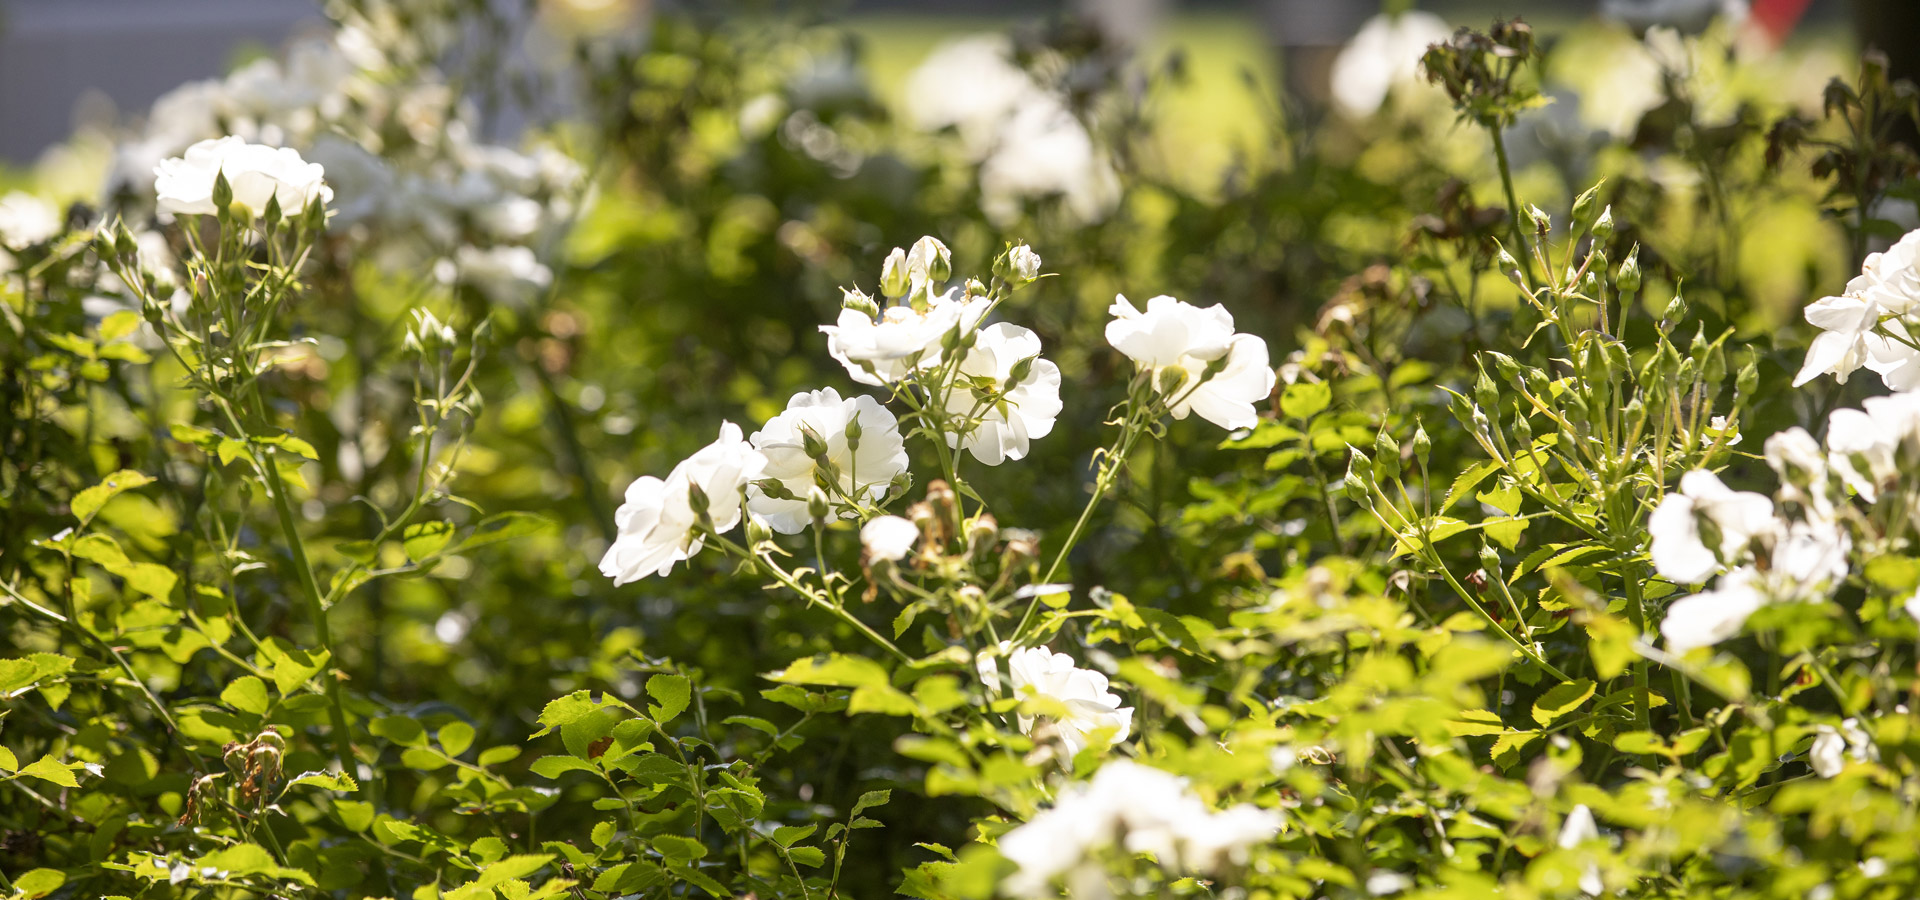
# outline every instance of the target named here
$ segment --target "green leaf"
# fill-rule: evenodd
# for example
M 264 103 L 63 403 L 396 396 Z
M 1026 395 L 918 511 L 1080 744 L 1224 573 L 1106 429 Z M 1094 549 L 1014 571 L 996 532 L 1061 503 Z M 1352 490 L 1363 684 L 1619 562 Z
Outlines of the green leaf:
M 707 851 L 704 845 L 690 838 L 673 834 L 660 834 L 650 839 L 654 848 L 670 861 L 682 862 L 701 859 L 706 856 Z
M 4 747 L 0 747 L 0 771 L 13 772 L 18 770 L 18 760 L 14 753 L 10 750 Z
M 1479 483 L 1498 469 L 1498 464 L 1490 460 L 1472 466 L 1457 476 L 1438 509 L 1436 515 L 1443 514 L 1455 504 L 1470 494 Z
M 401 755 L 401 763 L 409 768 L 421 771 L 433 771 L 452 763 L 442 754 L 423 747 L 412 747 L 403 751 Z
M 361 801 L 335 800 L 333 806 L 343 825 L 353 832 L 364 832 L 371 826 L 375 818 L 375 811 L 371 803 Z
M 1453 736 L 1467 736 L 1497 734 L 1503 733 L 1508 729 L 1498 715 L 1490 710 L 1476 709 L 1467 709 L 1445 723 L 1446 730 Z
M 765 676 L 779 682 L 847 687 L 871 687 L 890 688 L 888 673 L 881 664 L 869 658 L 832 653 L 797 660 L 784 670 Z
M 409 524 L 403 531 L 402 539 L 404 550 L 408 559 L 416 563 L 433 556 L 441 551 L 452 539 L 454 532 L 453 524 L 442 521 Z
M 1557 685 L 1541 696 L 1532 706 L 1532 713 L 1536 721 L 1543 725 L 1550 725 L 1556 720 L 1578 708 L 1594 695 L 1596 686 L 1590 679 L 1579 679 Z
M 36 653 L 23 658 L 0 659 L 0 698 L 11 697 L 44 680 L 61 678 L 70 672 L 74 663 L 73 658 L 54 653 Z
M 863 793 L 853 807 L 851 814 L 856 816 L 865 810 L 885 805 L 890 801 L 890 789 L 883 789 Z
M 478 889 L 490 889 L 510 880 L 522 879 L 544 867 L 555 858 L 549 854 L 516 854 L 487 866 L 472 886 Z
M 544 707 L 538 721 L 544 727 L 530 737 L 540 737 L 555 729 L 598 713 L 604 709 L 611 707 L 632 711 L 631 707 L 610 695 L 603 694 L 596 700 L 591 691 L 581 690 L 551 701 Z
M 821 849 L 814 847 L 793 847 L 787 849 L 787 853 L 795 863 L 810 867 L 818 867 L 824 864 L 825 854 Z
M 288 788 L 304 785 L 310 785 L 333 791 L 354 792 L 358 790 L 356 782 L 344 773 L 336 773 L 316 770 L 302 773 L 294 777 L 288 784 Z
M 768 700 L 785 704 L 802 712 L 810 712 L 815 713 L 837 711 L 846 707 L 846 699 L 822 693 L 810 692 L 791 684 L 784 684 L 777 687 L 761 691 L 761 696 Z
M 896 716 L 913 716 L 919 710 L 910 696 L 890 686 L 882 684 L 873 686 L 863 686 L 854 690 L 848 709 L 849 714 L 873 713 Z
M 196 868 L 209 868 L 235 876 L 260 875 L 272 878 L 293 880 L 309 886 L 315 884 L 312 878 L 306 871 L 279 866 L 267 849 L 254 844 L 238 844 L 211 852 L 195 861 Z
M 815 824 L 801 825 L 781 826 L 775 829 L 773 835 L 774 842 L 783 848 L 787 847 L 812 835 L 818 829 Z
M 1331 388 L 1326 382 L 1300 382 L 1286 386 L 1281 395 L 1281 410 L 1288 417 L 1307 420 L 1322 411 L 1329 405 L 1331 398 Z
M 264 716 L 269 708 L 270 702 L 265 683 L 256 676 L 246 675 L 235 680 L 222 691 L 220 697 L 223 702 L 236 709 L 256 715 Z
M 80 492 L 70 503 L 70 511 L 78 519 L 81 526 L 86 526 L 105 504 L 120 493 L 152 483 L 153 479 L 145 474 L 131 470 L 120 470 L 108 476 L 99 483 Z
M 549 779 L 557 779 L 560 775 L 570 771 L 597 772 L 596 766 L 584 760 L 573 756 L 551 755 L 536 759 L 529 768 L 533 773 Z
M 78 787 L 79 783 L 68 766 L 47 755 L 19 770 L 18 776 L 30 776 L 66 787 Z
M 691 695 L 690 679 L 680 675 L 660 674 L 650 678 L 646 685 L 646 692 L 658 702 L 648 706 L 649 715 L 658 722 L 670 722 L 689 707 Z
M 490 747 L 480 752 L 475 763 L 481 767 L 496 765 L 510 761 L 518 757 L 521 752 L 520 748 L 509 745 Z
M 721 725 L 739 725 L 758 731 L 770 736 L 778 736 L 780 729 L 771 722 L 760 717 L 741 715 L 732 715 L 722 720 Z
M 447 757 L 457 757 L 472 745 L 475 735 L 475 728 L 466 722 L 456 720 L 441 727 L 436 737 Z
M 1614 748 L 1624 753 L 1639 754 L 1668 755 L 1670 751 L 1664 740 L 1651 732 L 1641 731 L 1632 731 L 1616 735 L 1613 744 Z
M 475 525 L 472 531 L 459 545 L 458 550 L 464 552 L 478 547 L 552 530 L 552 521 L 537 514 L 522 512 L 507 512 L 485 518 Z
M 13 879 L 15 890 L 27 898 L 37 898 L 47 895 L 66 883 L 66 874 L 58 870 L 46 868 L 36 868 L 21 874 Z
M 269 638 L 261 645 L 260 654 L 270 667 L 271 676 L 277 691 L 284 696 L 291 694 L 323 670 L 330 657 L 326 650 L 309 650 L 296 647 L 281 638 Z

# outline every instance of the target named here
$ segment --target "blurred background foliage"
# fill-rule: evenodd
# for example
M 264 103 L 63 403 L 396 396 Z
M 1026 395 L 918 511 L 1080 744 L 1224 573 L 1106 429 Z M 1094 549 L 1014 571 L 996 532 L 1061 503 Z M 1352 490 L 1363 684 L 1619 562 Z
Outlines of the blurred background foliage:
M 1267 338 L 1286 385 L 1328 383 L 1335 407 L 1312 424 L 1272 409 L 1304 436 L 1267 428 L 1228 440 L 1199 421 L 1180 422 L 1135 460 L 1127 485 L 1071 560 L 1076 585 L 1106 587 L 1150 608 L 1217 619 L 1335 554 L 1385 549 L 1366 522 L 1337 534 L 1326 514 L 1350 445 L 1426 424 L 1437 461 L 1475 457 L 1437 385 L 1467 390 L 1474 351 L 1511 345 L 1521 309 L 1494 256 L 1512 224 L 1487 132 L 1459 119 L 1441 89 L 1397 70 L 1378 109 L 1355 110 L 1286 89 L 1268 44 L 1242 18 L 1178 16 L 1137 49 L 1070 15 L 1009 22 L 903 16 L 841 19 L 810 9 L 722 3 L 640 9 L 619 30 L 590 17 L 555 24 L 558 85 L 447 66 L 456 95 L 497 76 L 499 91 L 560 89 L 572 105 L 530 133 L 563 149 L 587 174 L 577 218 L 544 257 L 552 282 L 513 303 L 339 251 L 316 257 L 309 300 L 289 311 L 295 336 L 316 338 L 316 351 L 274 377 L 289 429 L 316 447 L 306 528 L 328 562 L 378 527 L 354 502 L 404 503 L 414 471 L 400 453 L 371 459 L 369 429 L 398 447 L 415 398 L 389 366 L 421 302 L 464 330 L 490 322 L 473 347 L 481 407 L 437 515 L 465 526 L 485 513 L 534 512 L 547 527 L 360 590 L 332 612 L 338 660 L 360 715 L 472 722 L 478 747 L 521 744 L 549 700 L 583 688 L 635 699 L 653 672 L 690 673 L 713 706 L 787 723 L 792 712 L 759 697 L 765 671 L 850 643 L 851 631 L 827 615 L 772 601 L 708 554 L 674 577 L 615 588 L 597 572 L 621 489 L 705 444 L 721 418 L 754 429 L 798 390 L 853 387 L 816 330 L 838 311 L 842 287 L 868 290 L 887 250 L 932 233 L 953 247 L 956 272 L 982 272 L 1007 241 L 1028 241 L 1057 274 L 1015 297 L 1002 315 L 1038 331 L 1069 386 L 1060 423 L 1024 462 L 974 474 L 1004 527 L 1069 521 L 1084 500 L 1103 421 L 1129 376 L 1100 333 L 1115 293 L 1227 305 L 1240 329 Z M 1775 389 L 1791 378 L 1808 334 L 1798 311 L 1856 270 L 1863 251 L 1915 225 L 1910 170 L 1845 182 L 1817 165 L 1818 139 L 1847 140 L 1828 82 L 1861 83 L 1862 60 L 1840 24 L 1817 23 L 1775 49 L 1723 20 L 1686 34 L 1564 14 L 1533 22 L 1542 60 L 1521 76 L 1538 96 L 1507 130 L 1514 191 L 1523 202 L 1559 212 L 1596 182 L 1618 225 L 1613 259 L 1637 243 L 1647 283 L 1633 328 L 1648 334 L 1678 292 L 1709 334 L 1729 327 Z M 117 371 L 95 392 L 68 383 L 39 398 L 10 395 L 1 578 L 14 586 L 53 577 L 30 545 L 61 530 L 73 496 L 118 468 L 140 468 L 177 450 L 163 424 L 193 417 L 190 397 L 136 416 L 134 373 Z M 931 52 L 969 33 L 1003 35 L 1014 61 L 1083 128 L 1084 147 L 996 164 L 958 127 L 926 127 L 985 75 L 960 67 L 915 78 Z M 907 722 L 869 716 L 817 720 L 795 732 L 806 743 L 759 766 L 770 819 L 840 809 L 876 786 L 920 792 L 926 769 L 892 750 Z M 892 827 L 846 860 L 845 894 L 883 897 L 924 854 L 917 840 L 958 846 L 985 803 L 897 803 L 871 813 Z M 1 182 L 74 207 L 73 223 L 91 222 L 111 135 L 86 134 Z M 101 515 L 131 545 L 164 562 L 198 513 L 178 498 L 124 494 Z M 9 799 L 0 866 L 12 871 L 78 857 L 82 832 Z M 469 839 L 485 828 L 442 794 L 447 778 L 427 770 L 383 779 L 379 804 Z M 267 552 L 236 599 L 261 636 L 304 634 L 284 565 Z M 201 656 L 136 642 L 144 679 L 164 698 L 218 695 L 225 677 Z M 1745 428 L 1764 435 L 1865 393 L 1859 383 L 1804 392 L 1760 391 Z M 141 756 L 156 777 L 127 780 L 131 807 L 178 816 L 189 776 L 158 744 Z M 13 708 L 3 734 L 77 732 L 104 707 L 74 705 L 65 715 Z M 85 335 L 98 326 L 80 291 L 38 299 L 50 327 Z M 11 606 L 0 610 L 0 634 L 12 649 L 55 651 L 58 640 Z M 471 62 L 518 33 L 489 27 L 484 3 L 447 8 L 472 34 Z M 544 816 L 563 834 L 600 793 L 576 782 Z M 41 383 L 23 342 L 5 352 L 10 386 Z M 900 641 L 918 653 L 942 647 L 941 623 L 919 622 Z M 1041 174 L 1038 188 L 995 192 L 994 166 Z M 766 739 L 743 730 L 724 750 L 746 754 Z M 365 749 L 393 767 L 402 749 L 371 739 Z M 1355 576 L 1368 591 L 1387 591 L 1385 567 Z M 175 375 L 163 360 L 139 376 L 163 386 Z

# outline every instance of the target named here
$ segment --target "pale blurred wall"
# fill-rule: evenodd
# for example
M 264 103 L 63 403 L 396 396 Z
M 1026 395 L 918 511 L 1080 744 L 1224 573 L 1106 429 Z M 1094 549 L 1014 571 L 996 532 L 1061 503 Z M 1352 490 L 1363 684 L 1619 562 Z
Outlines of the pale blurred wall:
M 236 50 L 250 43 L 274 47 L 305 20 L 318 20 L 317 0 L 0 0 L 0 162 L 29 163 L 46 147 L 67 137 L 73 129 L 76 107 L 89 92 L 108 99 L 123 113 L 144 113 L 153 100 L 181 82 L 223 74 Z

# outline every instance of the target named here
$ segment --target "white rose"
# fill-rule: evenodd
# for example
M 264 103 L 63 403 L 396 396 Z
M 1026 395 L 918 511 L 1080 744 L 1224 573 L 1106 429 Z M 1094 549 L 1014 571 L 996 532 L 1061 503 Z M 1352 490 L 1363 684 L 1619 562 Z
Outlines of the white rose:
M 316 200 L 324 204 L 330 201 L 333 193 L 325 184 L 322 166 L 305 161 L 296 150 L 248 143 L 240 138 L 231 136 L 197 143 L 186 149 L 184 156 L 163 161 L 154 169 L 159 212 L 172 215 L 216 213 L 212 197 L 217 176 L 224 174 L 236 203 L 243 204 L 255 217 L 264 212 L 270 199 L 277 198 L 284 216 L 296 216 Z
M 834 501 L 845 495 L 863 503 L 875 503 L 885 497 L 893 480 L 907 470 L 908 461 L 896 417 L 872 398 L 864 395 L 843 400 L 836 390 L 831 388 L 795 394 L 784 411 L 772 419 L 749 440 L 768 459 L 763 477 L 779 481 L 788 496 L 770 497 L 759 485 L 749 486 L 749 509 L 775 530 L 785 534 L 801 533 L 812 521 L 806 498 L 825 474 L 807 445 L 812 440 L 833 469 L 830 481 L 839 489 Z M 850 426 L 857 422 L 859 437 L 850 440 Z
M 976 342 L 959 365 L 955 382 L 947 397 L 947 412 L 957 416 L 978 418 L 978 423 L 963 435 L 950 433 L 946 437 L 949 447 L 963 447 L 982 463 L 995 466 L 1008 459 L 1020 460 L 1028 453 L 1030 440 L 1049 435 L 1063 407 L 1060 397 L 1061 374 L 1055 363 L 1038 357 L 1042 347 L 1038 336 L 1027 328 L 1000 322 L 978 332 Z M 1017 382 L 1013 382 L 1014 369 L 1026 361 L 1026 370 Z M 970 379 L 982 379 L 992 387 L 974 388 Z
M 740 427 L 725 421 L 716 440 L 676 466 L 664 480 L 646 475 L 631 484 L 616 517 L 619 535 L 600 562 L 601 573 L 620 585 L 654 574 L 666 574 L 676 562 L 688 558 L 702 548 L 705 538 L 695 530 L 699 520 L 694 497 L 696 488 L 706 499 L 708 516 L 716 533 L 725 533 L 737 525 L 742 516 L 742 487 L 761 476 L 767 459 L 742 439 Z
M 1087 746 L 1093 734 L 1105 730 L 1109 747 L 1123 740 L 1129 735 L 1133 708 L 1120 706 L 1121 698 L 1110 691 L 1108 679 L 1103 673 L 1074 667 L 1072 657 L 1040 648 L 1026 648 L 1012 652 L 1009 658 L 1009 668 L 1014 696 L 1022 698 L 1040 698 L 1065 708 L 1053 721 L 1053 729 L 1071 756 Z M 1023 732 L 1032 733 L 1035 717 L 1022 715 L 1018 721 Z
M 1226 429 L 1249 428 L 1259 421 L 1254 404 L 1269 397 L 1277 381 L 1264 339 L 1234 331 L 1232 317 L 1221 304 L 1202 309 L 1162 294 L 1149 300 L 1145 311 L 1137 310 L 1122 294 L 1108 310 L 1115 317 L 1105 328 L 1109 343 L 1151 373 L 1156 389 L 1171 390 L 1166 399 L 1175 419 L 1184 419 L 1190 412 Z
M 1660 628 L 1670 650 L 1680 653 L 1699 647 L 1711 646 L 1738 634 L 1747 618 L 1767 601 L 1758 586 L 1759 576 L 1753 569 L 1744 567 L 1730 572 L 1721 579 L 1716 589 L 1684 597 L 1671 605 Z
M 1662 576 L 1684 583 L 1698 583 L 1710 577 L 1723 562 L 1734 565 L 1752 539 L 1779 529 L 1770 499 L 1761 494 L 1729 490 L 1710 470 L 1692 470 L 1682 477 L 1678 491 L 1667 495 L 1647 520 L 1652 539 L 1650 552 L 1656 569 Z M 1703 516 L 1721 532 L 1719 546 L 1711 549 L 1704 544 L 1699 524 Z
M 942 340 L 956 328 L 973 329 L 986 311 L 987 301 L 984 297 L 962 299 L 958 287 L 932 299 L 923 311 L 907 305 L 888 306 L 878 319 L 856 309 L 842 309 L 835 325 L 820 325 L 820 331 L 828 335 L 829 353 L 845 367 L 853 381 L 881 387 L 904 379 L 914 371 L 936 367 L 943 357 Z

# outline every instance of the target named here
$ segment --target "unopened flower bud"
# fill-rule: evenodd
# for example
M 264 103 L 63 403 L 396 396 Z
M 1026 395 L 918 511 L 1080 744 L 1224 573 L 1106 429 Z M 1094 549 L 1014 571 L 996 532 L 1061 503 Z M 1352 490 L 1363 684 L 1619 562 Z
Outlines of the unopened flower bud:
M 1360 476 L 1363 481 L 1370 485 L 1374 482 L 1374 472 L 1373 461 L 1360 449 L 1347 445 L 1350 453 L 1350 464 L 1349 471 Z
M 897 299 L 905 295 L 911 287 L 911 281 L 908 271 L 905 250 L 896 247 L 885 259 L 880 284 L 880 289 L 883 295 L 891 299 Z
M 831 503 L 825 491 L 816 485 L 811 488 L 808 495 L 808 507 L 809 513 L 816 527 L 823 525 L 831 511 Z
M 116 254 L 122 257 L 131 257 L 136 255 L 138 251 L 138 241 L 124 220 L 117 220 L 113 236 L 113 249 Z
M 1626 258 L 1621 264 L 1615 278 L 1615 285 L 1622 294 L 1630 294 L 1639 290 L 1642 282 L 1642 275 L 1640 265 L 1638 261 L 1638 246 L 1636 243 Z
M 1589 412 L 1589 405 L 1582 391 L 1576 389 L 1565 391 L 1559 399 L 1565 414 L 1564 418 L 1574 422 L 1584 422 L 1588 420 Z
M 1517 286 L 1526 289 L 1525 278 L 1518 260 L 1503 246 L 1499 251 L 1496 264 L 1499 270 Z
M 216 173 L 210 199 L 217 210 L 227 210 L 234 203 L 234 197 L 232 189 L 223 171 Z
M 1596 184 L 1578 195 L 1572 207 L 1572 219 L 1576 228 L 1582 224 L 1594 221 L 1594 214 L 1599 205 L 1599 191 L 1602 184 Z
M 1629 372 L 1631 367 L 1631 360 L 1624 344 L 1618 341 L 1611 341 L 1604 345 L 1607 362 L 1610 372 Z
M 811 427 L 803 424 L 800 429 L 802 438 L 803 449 L 807 456 L 817 461 L 827 456 L 829 448 L 824 438 Z
M 704 518 L 710 507 L 710 501 L 704 489 L 696 482 L 688 482 L 689 506 L 696 514 Z
M 1482 543 L 1478 553 L 1481 564 L 1490 576 L 1497 577 L 1500 571 L 1500 556 L 1489 544 Z
M 749 516 L 746 526 L 746 535 L 749 548 L 753 547 L 772 539 L 772 531 L 766 522 L 757 516 Z
M 947 247 L 939 240 L 931 236 L 922 236 L 907 253 L 907 271 L 912 275 L 923 277 L 930 284 L 942 284 L 951 277 L 951 255 Z
M 1545 233 L 1551 229 L 1551 216 L 1533 204 L 1528 204 L 1526 214 L 1537 233 Z
M 1610 240 L 1614 233 L 1615 228 L 1611 215 L 1610 205 L 1602 209 L 1600 216 L 1591 229 L 1596 240 L 1603 242 Z
M 1519 365 L 1515 359 L 1507 354 L 1495 351 L 1488 351 L 1485 355 L 1493 359 L 1496 372 L 1502 380 L 1510 384 L 1518 384 L 1520 369 Z
M 1663 330 L 1670 330 L 1672 326 L 1676 325 L 1686 317 L 1688 310 L 1688 306 L 1681 295 L 1677 293 L 1667 306 L 1662 317 L 1661 326 Z
M 1423 425 L 1417 422 L 1412 444 L 1413 453 L 1421 468 L 1425 471 L 1431 452 L 1431 440 Z
M 1006 283 L 1017 286 L 1029 283 L 1038 278 L 1042 262 L 1038 254 L 1022 242 L 1011 247 L 995 261 L 994 274 Z
M 1401 466 L 1401 449 L 1387 428 L 1383 427 L 1377 434 L 1375 445 L 1375 459 L 1378 470 L 1383 477 L 1394 478 L 1399 477 Z
M 1758 375 L 1756 361 L 1757 354 L 1749 354 L 1748 360 L 1737 373 L 1735 389 L 1737 396 L 1744 398 L 1751 397 L 1757 386 Z
M 859 415 L 857 411 L 849 420 L 844 430 L 848 453 L 851 453 L 858 450 L 861 438 L 864 432 L 859 420 Z
M 1510 430 L 1518 446 L 1524 448 L 1531 445 L 1533 436 L 1529 415 L 1524 409 L 1516 410 Z
M 303 212 L 300 227 L 309 233 L 315 233 L 324 229 L 326 220 L 325 203 L 321 196 L 316 195 Z
M 1162 396 L 1171 397 L 1183 386 L 1188 379 L 1188 373 L 1181 366 L 1169 366 L 1161 371 L 1157 378 L 1156 388 Z
M 1717 387 L 1724 379 L 1726 375 L 1726 363 L 1724 345 L 1718 341 L 1710 344 L 1701 362 L 1701 377 L 1704 383 L 1711 387 Z
M 1364 504 L 1369 496 L 1369 490 L 1365 482 L 1350 468 L 1343 479 L 1343 492 L 1348 499 L 1357 504 Z
M 988 292 L 986 285 L 976 278 L 970 278 L 966 281 L 965 288 L 965 294 L 969 297 L 979 297 L 986 296 Z
M 869 316 L 876 317 L 880 316 L 880 307 L 873 299 L 855 287 L 854 289 L 843 289 L 842 308 L 855 310 Z
M 1475 402 L 1485 408 L 1497 408 L 1499 396 L 1497 387 L 1483 368 L 1479 372 L 1474 385 Z
M 1538 368 L 1531 368 L 1526 373 L 1528 387 L 1535 398 L 1545 401 L 1551 400 L 1553 396 L 1551 380 L 1545 372 Z

